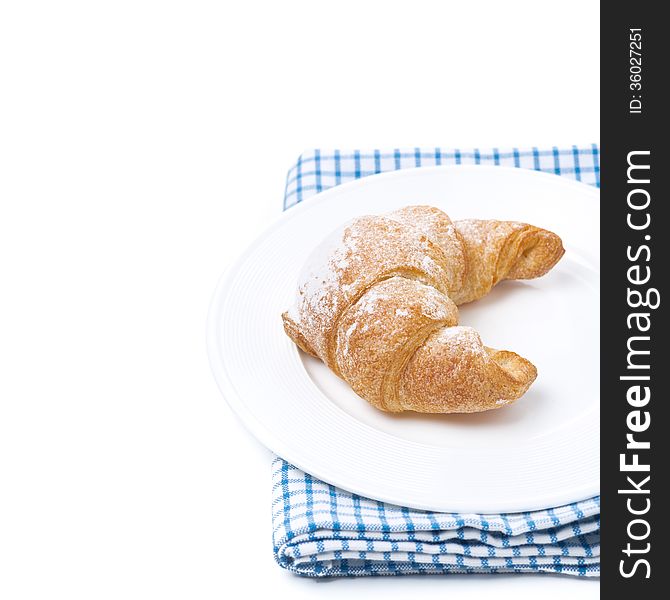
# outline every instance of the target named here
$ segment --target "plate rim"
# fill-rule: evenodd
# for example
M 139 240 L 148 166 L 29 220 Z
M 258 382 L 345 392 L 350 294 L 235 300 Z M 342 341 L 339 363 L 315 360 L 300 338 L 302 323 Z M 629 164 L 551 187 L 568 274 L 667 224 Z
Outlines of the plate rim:
M 284 210 L 230 261 L 219 278 L 209 305 L 206 327 L 206 341 L 209 364 L 219 390 L 235 416 L 257 441 L 272 452 L 302 470 L 323 481 L 350 492 L 386 503 L 399 504 L 398 499 L 366 488 L 364 484 L 345 481 L 346 477 L 331 477 L 327 474 L 304 464 L 301 457 L 286 458 L 285 446 L 279 437 L 252 413 L 228 376 L 223 359 L 218 350 L 217 310 L 227 289 L 229 281 L 245 260 L 263 241 L 270 234 L 300 213 L 312 209 L 322 202 L 327 202 L 330 196 L 345 190 L 368 185 L 370 180 L 392 179 L 422 172 L 454 172 L 466 170 L 505 171 L 524 177 L 528 176 L 545 179 L 553 183 L 570 187 L 592 197 L 594 201 L 599 201 L 600 191 L 597 187 L 559 175 L 518 167 L 483 165 L 438 165 L 434 166 L 406 168 L 372 175 L 334 186 L 309 197 L 308 201 L 299 202 Z M 573 488 L 570 494 L 556 495 L 557 500 L 548 505 L 544 495 L 528 501 L 528 509 L 508 508 L 510 503 L 501 502 L 495 512 L 518 512 L 522 510 L 538 510 L 553 506 L 558 506 L 576 501 Z M 447 509 L 443 506 L 438 507 L 432 502 L 413 502 L 401 504 L 415 509 L 442 512 L 461 511 L 474 512 L 457 506 Z M 599 480 L 598 484 L 582 485 L 579 500 L 599 495 Z M 594 269 L 600 274 L 599 264 L 595 264 Z M 595 410 L 599 414 L 599 405 Z

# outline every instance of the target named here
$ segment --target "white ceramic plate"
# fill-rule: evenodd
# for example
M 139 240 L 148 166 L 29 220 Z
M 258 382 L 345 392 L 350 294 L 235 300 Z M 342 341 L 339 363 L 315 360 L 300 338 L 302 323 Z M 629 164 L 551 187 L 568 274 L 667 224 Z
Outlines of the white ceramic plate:
M 251 432 L 272 451 L 318 478 L 364 496 L 411 507 L 428 510 L 493 512 L 529 510 L 564 504 L 599 493 L 599 191 L 585 185 L 533 171 L 481 166 L 459 166 L 412 169 L 372 176 L 328 190 L 283 214 L 237 261 L 220 280 L 211 308 L 208 327 L 208 344 L 212 368 L 223 395 Z M 460 308 L 460 324 L 474 326 L 488 346 L 516 351 L 537 365 L 539 376 L 525 396 L 509 407 L 473 415 L 391 415 L 374 409 L 318 361 L 300 353 L 284 333 L 280 316 L 293 300 L 299 271 L 311 250 L 336 226 L 355 216 L 385 212 L 409 204 L 430 204 L 444 209 L 452 218 L 490 218 L 523 221 L 552 230 L 562 237 L 567 253 L 549 274 L 534 281 L 501 283 L 484 299 Z

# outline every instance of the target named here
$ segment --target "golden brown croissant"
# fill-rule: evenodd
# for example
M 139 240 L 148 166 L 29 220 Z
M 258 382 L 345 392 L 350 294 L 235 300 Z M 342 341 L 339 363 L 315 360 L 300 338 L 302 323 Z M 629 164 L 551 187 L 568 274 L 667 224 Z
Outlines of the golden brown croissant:
M 350 384 L 354 391 L 379 409 L 395 412 L 406 410 L 429 413 L 476 412 L 500 407 L 522 397 L 538 374 L 533 364 L 513 352 L 487 348 L 473 328 L 458 326 L 458 305 L 483 297 L 501 280 L 536 278 L 553 268 L 564 252 L 560 238 L 554 233 L 524 223 L 488 220 L 468 220 L 452 222 L 444 212 L 430 206 L 410 206 L 383 216 L 362 216 L 345 225 L 316 249 L 301 275 L 296 303 L 283 317 L 285 331 L 301 349 L 323 360 L 331 370 Z

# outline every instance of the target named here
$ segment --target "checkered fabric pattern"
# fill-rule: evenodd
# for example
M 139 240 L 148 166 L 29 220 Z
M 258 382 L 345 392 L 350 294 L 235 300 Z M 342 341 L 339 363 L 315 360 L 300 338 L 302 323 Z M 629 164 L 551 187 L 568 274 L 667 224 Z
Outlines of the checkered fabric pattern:
M 600 498 L 596 497 L 568 505 L 533 512 L 492 514 L 440 513 L 410 509 L 361 497 L 316 479 L 277 457 L 272 465 L 273 491 L 272 513 L 274 555 L 279 565 L 297 574 L 312 577 L 466 573 L 507 573 L 546 572 L 596 578 L 600 573 Z M 310 151 L 303 154 L 288 175 L 285 202 L 287 208 L 321 191 L 344 182 L 384 171 L 439 164 L 498 164 L 546 171 L 600 186 L 599 149 L 593 144 L 587 148 L 510 150 L 485 152 L 437 149 L 417 149 L 410 151 Z
M 477 149 L 465 151 L 442 148 L 423 148 L 384 150 L 354 150 L 350 151 L 314 149 L 304 152 L 289 171 L 287 177 L 284 202 L 285 209 L 331 187 L 359 178 L 383 172 L 411 168 L 440 165 L 476 164 L 526 168 L 562 176 L 600 187 L 600 173 L 599 148 L 595 143 L 586 147 L 575 146 L 565 149 L 555 147 L 546 149 L 533 148 L 527 149 Z
M 410 509 L 376 501 L 344 491 L 314 478 L 279 458 L 273 461 L 273 536 L 275 557 L 280 566 L 300 575 L 313 577 L 461 573 L 549 572 L 591 577 L 599 575 L 599 554 L 600 503 L 598 497 L 565 506 L 524 513 L 494 514 L 439 513 Z

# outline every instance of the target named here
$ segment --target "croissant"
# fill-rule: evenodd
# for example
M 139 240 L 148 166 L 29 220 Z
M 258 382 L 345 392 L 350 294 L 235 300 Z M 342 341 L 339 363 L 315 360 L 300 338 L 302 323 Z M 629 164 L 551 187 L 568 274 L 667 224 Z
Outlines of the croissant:
M 458 325 L 458 306 L 483 297 L 501 280 L 537 278 L 551 269 L 565 253 L 559 236 L 549 231 L 520 222 L 485 220 L 464 220 L 452 222 L 442 210 L 428 206 L 409 206 L 382 216 L 362 216 L 339 228 L 316 249 L 302 271 L 295 305 L 282 315 L 285 332 L 304 351 L 322 360 L 332 371 L 347 382 L 357 394 L 377 408 L 388 412 L 413 411 L 425 413 L 468 413 L 498 408 L 523 396 L 538 374 L 532 363 L 513 352 L 486 347 L 474 328 Z

